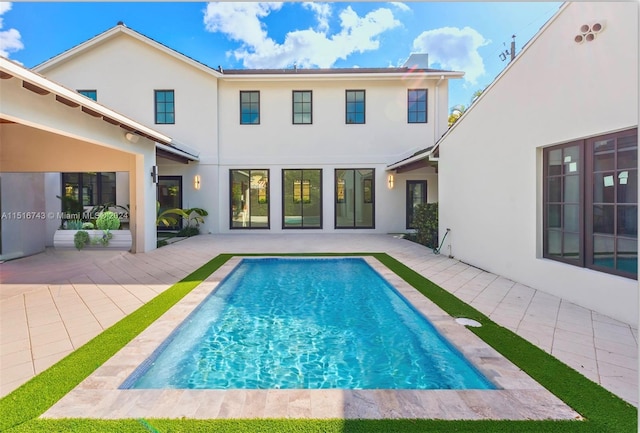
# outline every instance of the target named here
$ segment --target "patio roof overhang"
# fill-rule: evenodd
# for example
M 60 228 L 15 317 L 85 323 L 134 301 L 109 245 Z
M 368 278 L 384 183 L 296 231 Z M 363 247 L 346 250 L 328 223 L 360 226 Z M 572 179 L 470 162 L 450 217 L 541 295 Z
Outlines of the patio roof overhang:
M 156 152 L 157 156 L 185 163 L 199 160 L 197 152 L 184 145 L 178 143 L 170 137 L 145 126 L 140 123 L 104 106 L 89 98 L 50 80 L 10 60 L 0 57 L 0 80 L 15 78 L 22 81 L 23 88 L 42 96 L 53 94 L 56 101 L 69 107 L 78 109 L 84 113 L 95 118 L 99 118 L 108 123 L 121 128 L 127 133 L 144 137 L 156 143 Z M 8 118 L 0 114 L 3 123 L 10 123 L 16 120 Z
M 432 155 L 433 146 L 417 151 L 412 155 L 404 159 L 387 166 L 386 171 L 393 171 L 397 173 L 402 173 L 430 166 L 430 161 L 435 161 Z

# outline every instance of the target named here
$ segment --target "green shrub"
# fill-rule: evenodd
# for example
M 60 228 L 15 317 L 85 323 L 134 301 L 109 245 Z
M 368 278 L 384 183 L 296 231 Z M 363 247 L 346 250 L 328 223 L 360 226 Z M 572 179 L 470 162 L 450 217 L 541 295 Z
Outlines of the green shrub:
M 80 250 L 82 249 L 89 243 L 90 239 L 88 232 L 87 232 L 83 230 L 79 230 L 74 236 L 74 244 L 77 249 Z
M 82 225 L 82 229 L 89 230 L 93 230 L 95 227 L 93 223 L 89 222 L 84 222 Z
M 96 225 L 98 229 L 103 230 L 117 230 L 120 226 L 120 221 L 116 213 L 109 211 L 105 211 L 100 214 L 96 221 Z
M 195 226 L 187 226 L 179 231 L 176 235 L 178 237 L 189 237 L 194 236 L 199 234 L 199 228 Z
M 84 228 L 83 226 L 83 222 L 80 220 L 67 220 L 65 225 L 67 230 L 80 230 Z
M 414 226 L 416 229 L 416 241 L 430 248 L 436 248 L 438 243 L 438 202 L 434 203 L 424 203 L 417 206 L 414 212 Z

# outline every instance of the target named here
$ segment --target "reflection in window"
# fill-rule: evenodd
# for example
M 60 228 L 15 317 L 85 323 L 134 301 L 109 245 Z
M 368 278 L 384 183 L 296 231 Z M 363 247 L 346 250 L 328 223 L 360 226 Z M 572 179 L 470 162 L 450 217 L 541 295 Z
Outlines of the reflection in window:
M 544 257 L 637 279 L 637 199 L 638 195 L 637 162 L 637 128 L 605 136 L 552 147 L 544 150 Z
M 365 124 L 365 90 L 346 90 L 346 124 Z
M 375 211 L 375 188 L 374 175 L 375 171 L 372 169 L 337 169 L 335 172 L 335 194 L 336 199 L 335 210 L 335 228 L 375 228 L 375 223 L 374 219 Z
M 243 228 L 249 229 L 264 228 L 269 228 L 269 170 L 254 170 L 250 169 L 244 170 L 235 169 L 230 171 L 230 226 L 232 229 Z
M 78 94 L 79 93 L 95 101 L 97 101 L 97 91 L 95 90 L 78 90 Z
M 283 228 L 322 228 L 322 170 L 318 169 L 285 169 L 282 171 L 283 187 Z
M 312 124 L 312 91 L 293 91 L 293 124 Z
M 427 89 L 408 89 L 408 123 L 427 123 Z
M 155 124 L 175 124 L 175 105 L 174 90 L 155 90 Z
M 70 203 L 75 202 L 82 206 L 113 205 L 116 203 L 116 172 L 88 172 L 86 173 L 62 173 L 62 194 L 65 198 L 65 203 Z M 62 210 L 67 212 L 67 209 Z
M 260 124 L 260 91 L 240 91 L 240 124 Z

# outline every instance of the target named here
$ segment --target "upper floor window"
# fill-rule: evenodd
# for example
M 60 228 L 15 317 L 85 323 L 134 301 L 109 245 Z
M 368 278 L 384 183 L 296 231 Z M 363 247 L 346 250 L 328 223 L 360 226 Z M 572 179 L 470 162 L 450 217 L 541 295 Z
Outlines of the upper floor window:
M 95 101 L 97 101 L 97 90 L 77 90 L 78 92 L 79 93 Z
M 427 123 L 427 89 L 408 89 L 408 123 Z
M 293 91 L 293 124 L 312 124 L 312 91 Z
M 240 91 L 240 124 L 260 124 L 260 91 Z
M 637 128 L 616 133 L 573 142 L 544 149 L 543 156 L 544 172 L 543 257 L 583 267 L 637 279 L 637 227 L 638 221 Z
M 175 109 L 174 90 L 155 90 L 155 124 L 175 124 Z
M 346 117 L 345 122 L 348 124 L 365 124 L 365 90 L 346 90 Z

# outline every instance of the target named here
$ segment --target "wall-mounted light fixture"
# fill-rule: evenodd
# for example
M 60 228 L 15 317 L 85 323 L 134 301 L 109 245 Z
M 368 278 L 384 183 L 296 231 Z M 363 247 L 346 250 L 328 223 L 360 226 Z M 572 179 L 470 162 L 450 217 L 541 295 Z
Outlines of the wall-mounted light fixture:
M 393 174 L 389 174 L 388 177 L 388 189 L 393 189 L 394 185 L 394 178 Z
M 128 141 L 135 144 L 136 143 L 139 141 L 140 136 L 131 132 L 126 132 L 124 135 L 127 141 Z
M 158 168 L 155 164 L 154 166 L 152 166 L 151 176 L 152 180 L 153 183 L 156 184 L 158 183 Z
M 195 175 L 194 178 L 194 189 L 199 190 L 201 186 L 201 179 L 200 175 Z

